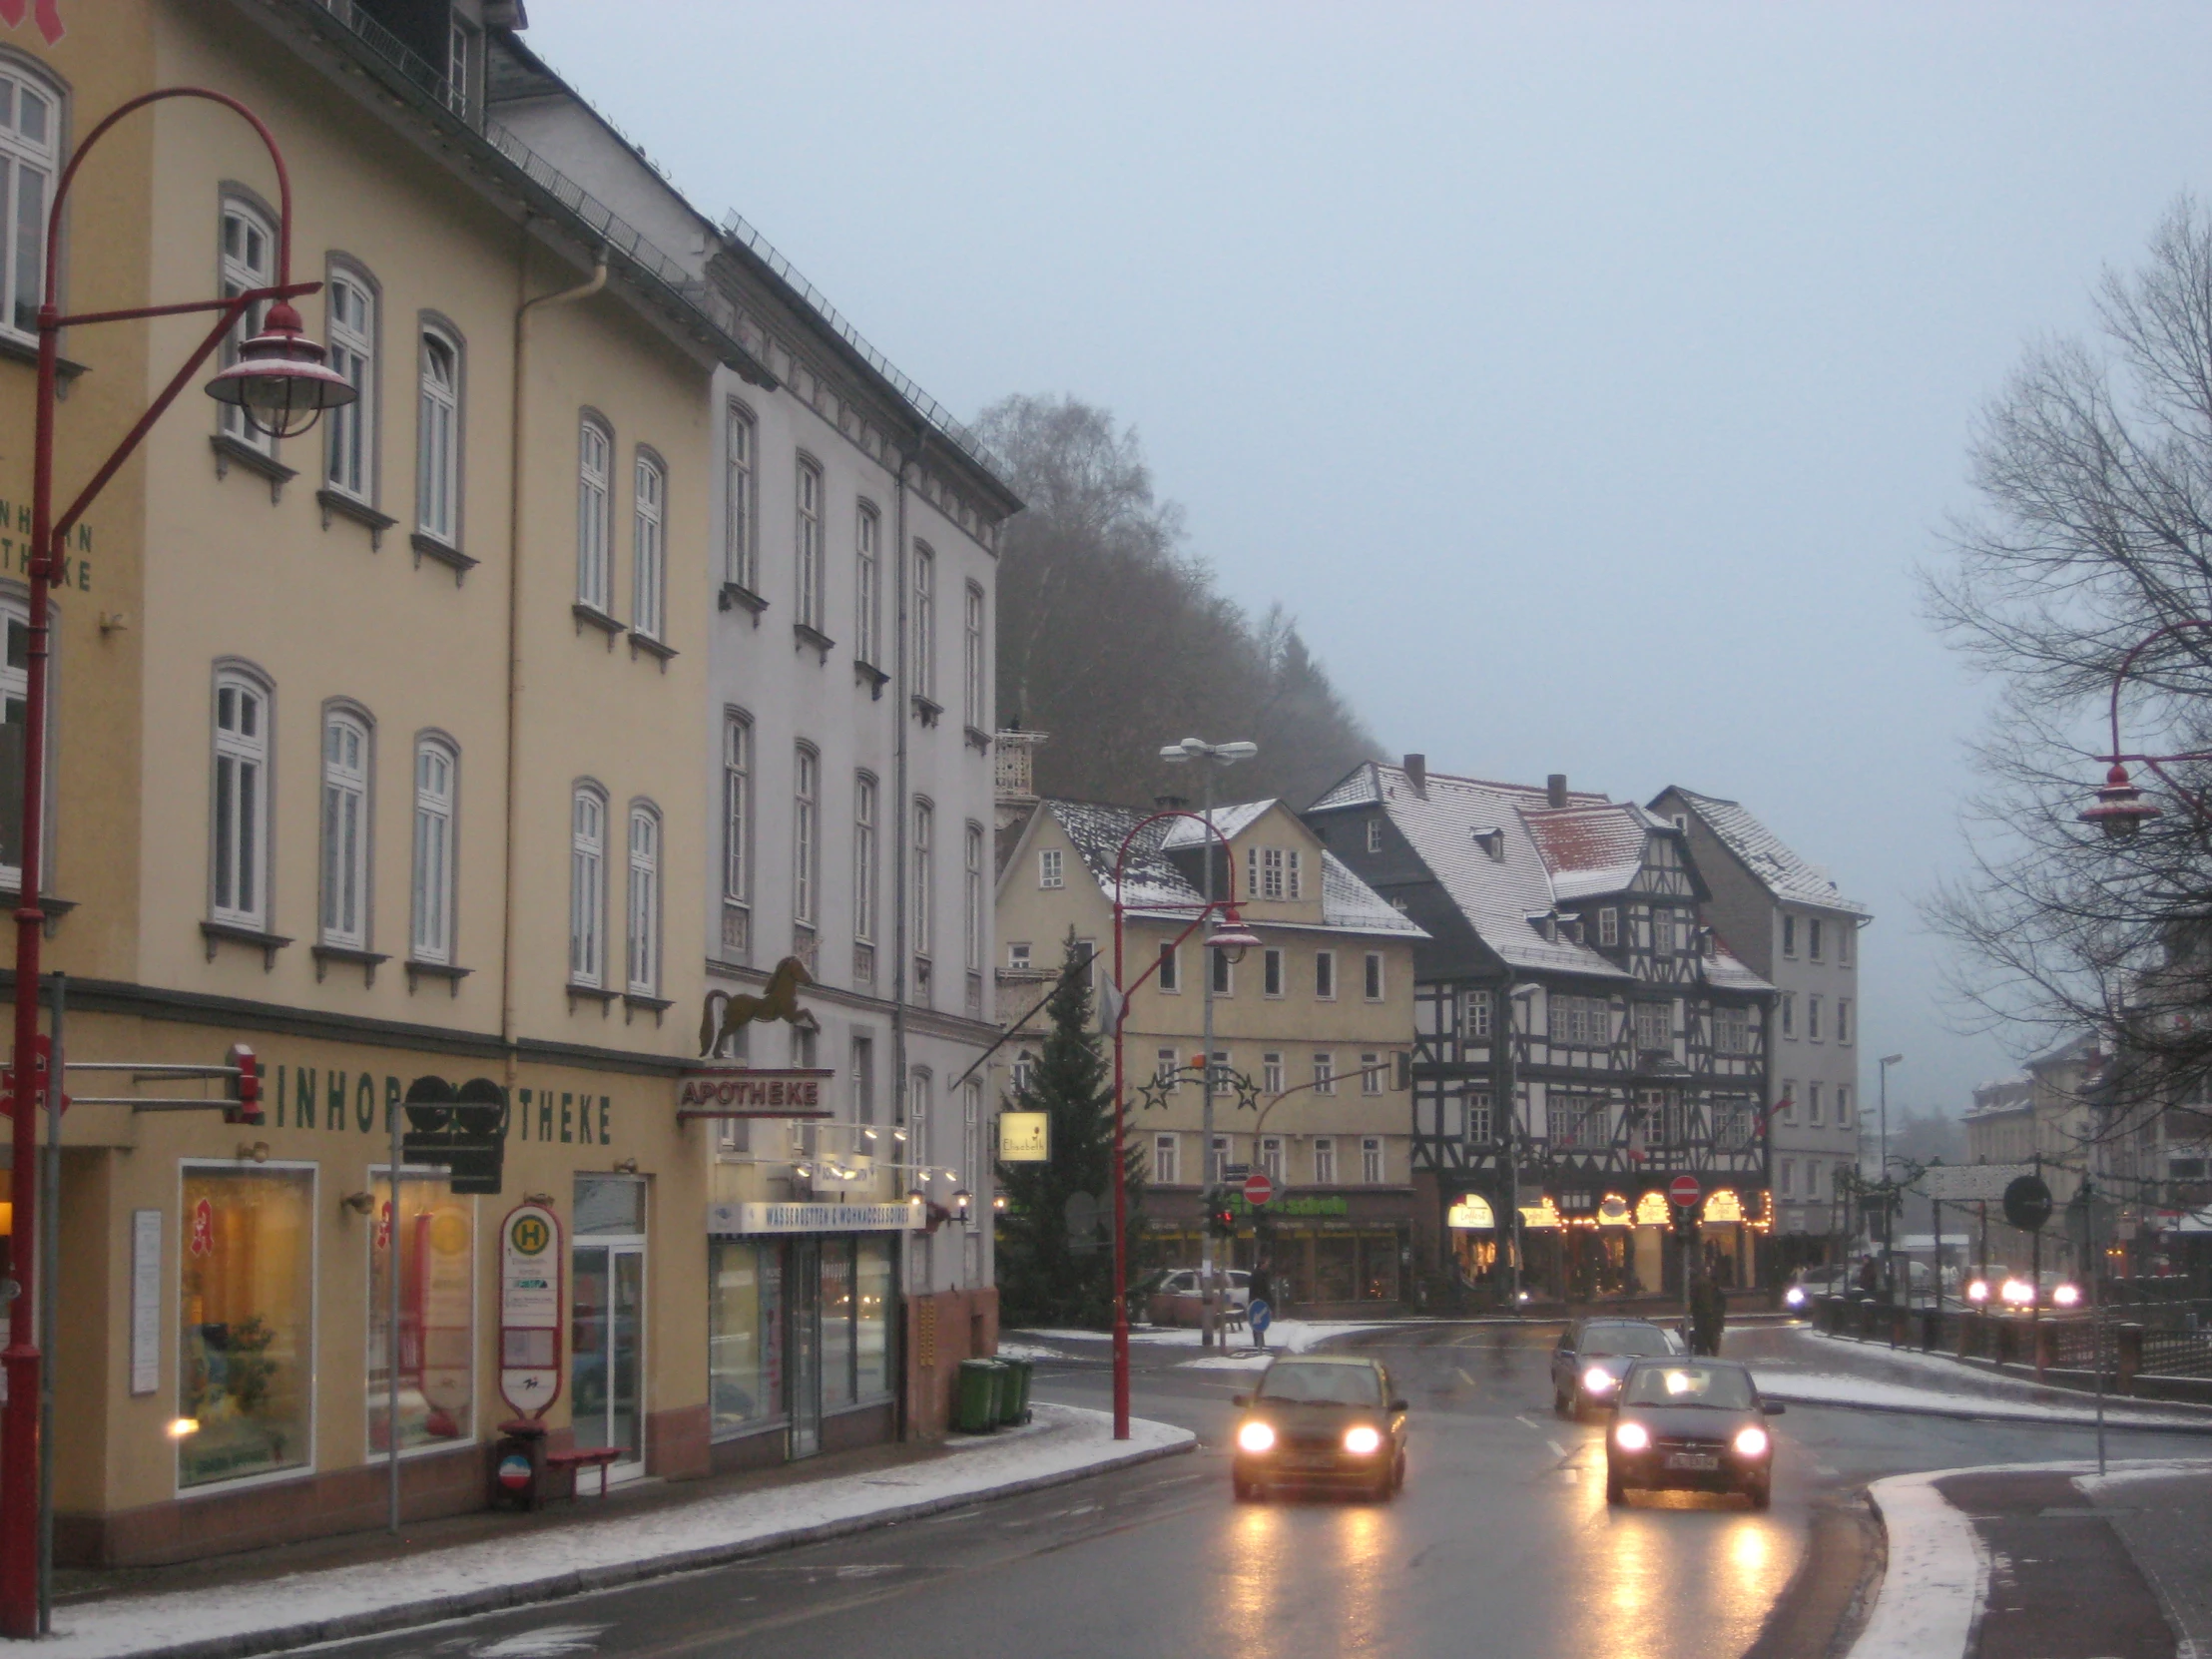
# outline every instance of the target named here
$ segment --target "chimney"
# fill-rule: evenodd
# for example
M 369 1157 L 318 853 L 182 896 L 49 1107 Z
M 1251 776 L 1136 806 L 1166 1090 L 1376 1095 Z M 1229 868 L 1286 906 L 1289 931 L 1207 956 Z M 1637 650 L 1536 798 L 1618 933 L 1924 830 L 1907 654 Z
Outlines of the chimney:
M 1548 807 L 1555 809 L 1564 809 L 1568 803 L 1568 782 L 1565 774 L 1552 774 L 1547 777 L 1546 792 Z
M 1405 754 L 1402 761 L 1402 769 L 1414 794 L 1425 799 L 1425 754 Z

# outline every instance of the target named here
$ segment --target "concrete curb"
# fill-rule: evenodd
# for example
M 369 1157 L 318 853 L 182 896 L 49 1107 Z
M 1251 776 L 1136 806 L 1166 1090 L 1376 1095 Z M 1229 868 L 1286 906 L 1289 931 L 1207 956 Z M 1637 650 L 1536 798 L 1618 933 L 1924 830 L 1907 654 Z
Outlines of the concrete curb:
M 1868 1496 L 1886 1538 L 1886 1562 L 1883 1580 L 1847 1659 L 1961 1659 L 1972 1651 L 1987 1593 L 1989 1562 L 1971 1522 L 1936 1489 L 1935 1481 L 1965 1471 L 1947 1470 L 1882 1479 L 1869 1485 Z
M 658 1578 L 701 1570 L 1063 1484 L 1197 1449 L 1196 1435 L 1178 1441 L 1112 1453 L 1084 1466 L 1018 1479 L 994 1487 L 926 1499 L 746 1540 L 577 1571 L 422 1601 L 169 1646 L 133 1650 L 126 1659 L 240 1659 L 323 1643 L 375 1635 L 491 1612 L 570 1598 Z M 58 1610 L 58 1623 L 66 1621 L 66 1610 Z
M 1791 1405 L 1924 1416 L 2046 1427 L 2094 1428 L 2097 1420 L 2092 1413 L 2060 1414 L 1989 1409 L 1847 1400 L 1798 1394 L 1771 1388 L 1760 1388 L 1761 1397 Z M 2106 1432 L 2162 1433 L 2203 1436 L 2212 1434 L 2212 1421 L 2191 1420 L 2155 1421 L 2108 1411 L 2104 1421 Z

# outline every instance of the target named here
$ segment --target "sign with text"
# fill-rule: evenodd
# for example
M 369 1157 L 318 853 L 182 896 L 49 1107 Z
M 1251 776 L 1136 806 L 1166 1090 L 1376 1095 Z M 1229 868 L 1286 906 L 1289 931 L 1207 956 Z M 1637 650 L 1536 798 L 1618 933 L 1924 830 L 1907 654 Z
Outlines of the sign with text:
M 773 1070 L 718 1068 L 685 1074 L 678 1087 L 678 1121 L 701 1119 L 781 1118 L 786 1119 L 828 1118 L 831 1113 L 827 1085 L 836 1074 L 828 1068 L 796 1068 Z
M 561 1349 L 563 1266 L 560 1223 L 549 1207 L 527 1202 L 508 1213 L 500 1229 L 500 1390 L 508 1405 L 518 1413 L 539 1417 L 557 1400 L 561 1385 Z
M 999 1114 L 999 1161 L 1009 1163 L 1049 1161 L 1049 1137 L 1050 1115 L 1046 1112 L 1008 1112 Z
M 707 1231 L 716 1236 L 796 1233 L 830 1233 L 919 1230 L 925 1223 L 925 1209 L 919 1201 L 850 1205 L 837 1203 L 788 1202 L 717 1203 L 709 1206 Z

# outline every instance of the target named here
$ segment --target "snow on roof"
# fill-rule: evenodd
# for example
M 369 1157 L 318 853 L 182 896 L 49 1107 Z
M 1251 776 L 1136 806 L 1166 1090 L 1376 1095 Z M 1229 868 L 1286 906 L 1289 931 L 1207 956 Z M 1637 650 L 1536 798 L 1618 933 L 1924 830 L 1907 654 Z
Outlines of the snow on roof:
M 1608 804 L 1601 807 L 1572 807 L 1561 810 L 1523 811 L 1527 827 L 1551 875 L 1554 893 L 1563 900 L 1625 890 L 1641 870 L 1653 823 L 1632 804 Z
M 1702 976 L 1707 984 L 1720 988 L 1754 991 L 1772 991 L 1775 987 L 1756 973 L 1716 937 L 1711 954 L 1702 960 Z
M 1806 861 L 1738 802 L 1707 796 L 1676 786 L 1656 800 L 1671 792 L 1683 800 L 1749 870 L 1776 897 L 1816 905 L 1871 919 L 1871 908 L 1845 896 L 1827 871 Z
M 1349 779 L 1322 799 L 1339 806 L 1382 805 L 1482 940 L 1506 962 L 1523 969 L 1574 972 L 1618 981 L 1631 977 L 1591 947 L 1563 938 L 1547 939 L 1528 919 L 1557 908 L 1551 873 L 1523 813 L 1541 807 L 1544 791 L 1492 785 L 1430 772 L 1423 791 L 1415 793 L 1400 768 L 1370 762 L 1354 778 L 1367 775 L 1366 796 Z M 1496 860 L 1475 837 L 1475 830 L 1497 830 L 1504 857 Z M 1603 796 L 1570 798 L 1573 806 L 1603 805 Z
M 1125 906 L 1134 911 L 1194 916 L 1205 902 L 1202 892 L 1164 852 L 1178 830 L 1188 831 L 1182 843 L 1195 848 L 1203 833 L 1189 818 L 1152 824 L 1137 835 L 1123 864 Z M 1048 799 L 1040 804 L 1060 826 L 1109 899 L 1113 896 L 1114 862 L 1125 838 L 1152 812 L 1109 805 Z M 1323 851 L 1322 926 L 1366 933 L 1388 932 L 1424 939 L 1427 934 L 1333 855 Z M 1275 802 L 1266 801 L 1214 809 L 1215 822 L 1229 835 L 1254 822 Z M 1261 919 L 1250 924 L 1262 927 L 1277 925 Z
M 1194 848 L 1210 837 L 1198 820 L 1209 820 L 1224 838 L 1232 840 L 1278 803 L 1275 798 L 1262 801 L 1219 807 L 1167 822 L 1162 847 L 1167 850 Z

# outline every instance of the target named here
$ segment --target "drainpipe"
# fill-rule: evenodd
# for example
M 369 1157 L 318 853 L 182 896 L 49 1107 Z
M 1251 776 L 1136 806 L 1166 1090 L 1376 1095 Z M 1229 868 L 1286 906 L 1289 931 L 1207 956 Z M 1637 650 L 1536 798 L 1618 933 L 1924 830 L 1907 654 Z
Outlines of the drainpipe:
M 892 717 L 893 721 L 893 881 L 891 1067 L 893 1122 L 908 1129 L 905 1163 L 911 1165 L 919 1151 L 908 1114 L 907 1039 L 908 913 L 908 765 L 909 667 L 907 478 L 914 452 L 904 449 L 897 455 L 894 485 L 894 628 Z M 902 1440 L 911 1433 L 914 1414 L 913 1390 L 919 1380 L 911 1351 L 900 1358 L 908 1382 L 898 1393 L 898 1433 Z M 908 1290 L 912 1276 L 913 1236 L 909 1229 L 899 1233 L 901 1301 L 915 1307 L 915 1300 Z
M 518 285 L 512 351 L 510 432 L 511 436 L 508 567 L 506 714 L 500 1029 L 506 1095 L 511 1105 L 517 1078 L 516 960 L 519 807 L 519 717 L 523 693 L 522 622 L 527 356 L 531 315 L 538 307 L 579 301 L 597 293 L 607 284 L 608 269 L 605 247 L 596 252 L 591 278 L 572 287 L 529 298 L 529 215 L 525 216 L 518 265 Z

